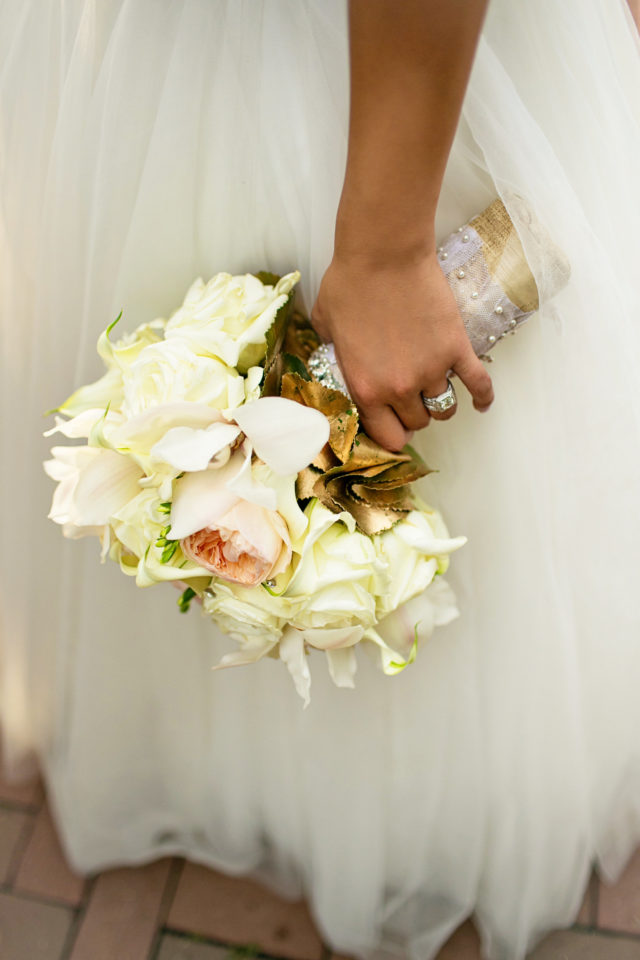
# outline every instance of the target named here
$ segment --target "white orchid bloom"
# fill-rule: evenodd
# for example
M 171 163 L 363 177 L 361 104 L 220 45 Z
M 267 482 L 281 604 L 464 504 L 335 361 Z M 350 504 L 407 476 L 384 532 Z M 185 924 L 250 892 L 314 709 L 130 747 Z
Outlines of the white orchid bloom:
M 162 439 L 155 444 L 151 451 L 152 458 L 168 463 L 180 472 L 204 471 L 212 460 L 222 466 L 229 458 L 232 445 L 241 433 L 240 428 L 236 425 L 216 420 L 205 427 L 199 428 L 180 426 L 169 429 Z
M 175 483 L 170 518 L 172 539 L 181 540 L 205 528 L 243 499 L 248 499 L 245 488 L 241 497 L 234 485 L 244 467 L 246 458 L 243 451 L 239 451 L 222 467 L 189 473 Z M 275 493 L 273 499 L 269 499 L 268 509 L 275 509 Z
M 263 397 L 251 403 L 244 404 L 230 414 L 250 441 L 257 455 L 278 475 L 296 474 L 310 464 L 329 439 L 329 423 L 325 415 L 319 411 L 282 397 Z
M 329 426 L 327 418 L 318 411 L 282 397 L 264 397 L 242 405 L 225 413 L 228 422 L 223 421 L 220 412 L 202 405 L 185 405 L 201 411 L 202 421 L 198 425 L 185 423 L 178 404 L 155 408 L 156 424 L 167 423 L 171 415 L 181 420 L 181 424 L 170 427 L 150 448 L 151 457 L 168 464 L 181 473 L 205 470 L 214 456 L 220 466 L 229 458 L 222 455 L 226 447 L 229 452 L 242 431 L 250 443 L 251 447 L 273 472 L 281 476 L 297 473 L 312 461 L 328 440 Z M 133 420 L 119 433 L 124 441 L 133 433 Z

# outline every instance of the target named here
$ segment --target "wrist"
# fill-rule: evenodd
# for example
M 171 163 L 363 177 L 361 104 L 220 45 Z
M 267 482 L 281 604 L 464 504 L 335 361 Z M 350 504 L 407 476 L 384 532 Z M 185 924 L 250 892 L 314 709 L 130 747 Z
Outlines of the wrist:
M 371 266 L 416 263 L 436 255 L 434 212 L 428 208 L 420 209 L 409 202 L 398 202 L 398 198 L 388 198 L 383 195 L 369 196 L 361 192 L 356 195 L 345 185 L 336 220 L 334 253 L 341 260 L 360 261 Z
M 343 224 L 337 221 L 334 248 L 334 256 L 344 262 L 360 263 L 372 268 L 414 265 L 436 257 L 435 239 L 433 229 L 415 230 L 387 222 L 383 217 L 369 221 L 349 221 Z

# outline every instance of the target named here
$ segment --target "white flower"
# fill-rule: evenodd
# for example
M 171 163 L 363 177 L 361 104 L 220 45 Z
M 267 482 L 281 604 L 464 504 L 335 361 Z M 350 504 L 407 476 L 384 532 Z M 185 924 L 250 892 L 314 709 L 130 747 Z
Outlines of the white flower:
M 247 587 L 222 581 L 214 581 L 203 597 L 203 611 L 210 616 L 223 631 L 237 641 L 245 657 L 250 650 L 254 656 L 250 659 L 259 659 L 269 650 L 263 650 L 263 646 L 273 647 L 281 638 L 285 621 L 282 616 L 283 608 L 263 587 Z M 234 665 L 224 657 L 219 666 Z M 235 653 L 227 656 L 235 658 Z
M 143 474 L 141 469 L 129 458 L 110 450 L 92 447 L 54 447 L 51 452 L 54 458 L 44 463 L 44 468 L 48 475 L 58 482 L 49 516 L 55 522 L 62 525 L 64 535 L 71 537 L 95 533 L 106 525 L 114 513 L 120 509 L 139 492 L 139 481 Z
M 291 543 L 286 525 L 277 511 L 268 509 L 246 500 L 239 499 L 230 506 L 224 505 L 217 511 L 211 509 L 208 524 L 181 541 L 182 552 L 193 561 L 220 579 L 249 586 L 255 586 L 284 571 L 291 560 Z
M 253 470 L 250 443 L 246 442 L 225 464 L 187 474 L 175 482 L 171 513 L 171 537 L 180 540 L 183 553 L 218 577 L 239 584 L 254 586 L 285 571 L 292 557 L 292 540 L 300 540 L 307 522 L 295 499 L 295 472 L 282 477 L 272 472 L 266 464 L 257 464 Z
M 240 643 L 241 653 L 227 655 L 221 662 L 221 667 L 251 662 L 269 653 L 280 640 L 277 651 L 291 673 L 298 692 L 308 703 L 310 678 L 305 656 L 306 647 L 312 646 L 325 651 L 333 679 L 339 686 L 352 686 L 356 663 L 353 647 L 364 635 L 365 627 L 376 624 L 375 595 L 384 574 L 384 564 L 379 561 L 371 538 L 357 531 L 351 514 L 333 514 L 314 499 L 304 512 L 308 527 L 304 535 L 293 543 L 300 556 L 292 576 L 287 573 L 277 580 L 276 592 L 230 584 L 221 589 L 214 583 L 212 596 L 204 597 L 204 609 L 225 631 L 232 632 Z M 252 624 L 249 646 L 242 638 L 243 629 L 233 619 Z M 258 643 L 261 629 L 263 644 Z
M 124 398 L 123 372 L 146 346 L 162 340 L 165 320 L 155 320 L 150 323 L 140 325 L 133 333 L 127 334 L 115 341 L 110 340 L 110 334 L 118 321 L 110 325 L 101 335 L 98 341 L 98 352 L 107 367 L 107 371 L 99 380 L 79 388 L 60 406 L 59 411 L 73 417 L 89 409 L 100 408 L 103 412 L 108 404 L 112 412 L 119 410 Z
M 245 395 L 244 378 L 217 358 L 197 355 L 188 344 L 175 338 L 146 346 L 123 371 L 124 392 L 123 411 L 129 418 L 153 407 L 185 401 L 207 405 L 216 409 L 233 408 L 244 402 Z
M 247 437 L 256 453 L 278 475 L 298 473 L 312 461 L 327 441 L 329 434 L 328 420 L 322 413 L 291 400 L 279 397 L 263 397 L 224 414 L 232 424 L 219 422 L 223 419 L 210 410 L 208 423 L 198 427 L 190 427 L 182 421 L 179 428 L 172 427 L 152 446 L 151 455 L 181 471 L 204 470 L 214 455 L 218 455 L 235 441 L 241 432 Z M 169 420 L 165 417 L 165 425 L 169 427 Z
M 166 335 L 167 340 L 178 338 L 189 344 L 195 354 L 217 357 L 231 367 L 237 367 L 243 373 L 264 359 L 266 348 L 265 335 L 271 326 L 278 310 L 285 304 L 300 275 L 297 271 L 282 277 L 275 286 L 267 285 L 250 274 L 235 276 L 224 273 L 216 274 L 206 285 L 200 278 L 191 286 L 182 305 L 167 322 Z
M 293 549 L 301 555 L 290 574 L 279 577 L 276 591 L 259 591 L 231 585 L 204 600 L 204 609 L 225 631 L 232 632 L 240 644 L 240 653 L 224 656 L 220 667 L 232 666 L 277 653 L 290 671 L 299 695 L 308 703 L 311 679 L 305 652 L 311 647 L 325 651 L 332 679 L 339 686 L 353 686 L 356 667 L 355 646 L 363 640 L 375 654 L 385 674 L 396 674 L 415 659 L 417 643 L 429 637 L 435 625 L 445 624 L 458 615 L 453 593 L 438 574 L 446 569 L 448 554 L 463 545 L 465 537 L 450 538 L 440 515 L 427 507 L 414 511 L 388 531 L 370 538 L 357 530 L 349 513 L 333 514 L 314 499 L 304 511 L 309 527 Z M 251 624 L 249 645 L 243 638 L 243 628 L 232 620 Z
M 141 490 L 110 517 L 110 526 L 113 534 L 110 556 L 119 563 L 124 573 L 136 577 L 137 586 L 144 587 L 159 582 L 185 580 L 191 583 L 194 578 L 202 578 L 202 588 L 208 583 L 209 577 L 199 565 L 186 558 L 177 546 L 172 557 L 167 560 L 162 559 L 164 548 L 162 538 L 167 526 L 167 515 L 161 512 L 161 494 L 157 488 L 149 487 Z
M 44 433 L 45 438 L 59 432 L 69 439 L 90 438 L 96 427 L 100 426 L 103 431 L 106 425 L 110 427 L 121 425 L 123 421 L 122 415 L 109 410 L 105 413 L 105 408 L 89 408 L 80 413 L 69 420 L 64 420 L 59 417 L 55 416 L 55 426 Z
M 300 560 L 286 590 L 287 597 L 304 599 L 304 605 L 296 617 L 295 626 L 299 628 L 343 628 L 347 626 L 370 626 L 376 623 L 375 599 L 385 567 L 378 558 L 371 538 L 356 530 L 354 520 L 349 513 L 334 514 L 316 500 L 305 510 L 310 525 L 303 542 Z
M 437 576 L 426 589 L 387 615 L 375 628 L 377 646 L 384 672 L 390 674 L 397 673 L 414 658 L 416 648 L 430 638 L 436 626 L 444 626 L 459 616 L 454 592 L 442 576 Z
M 451 538 L 439 512 L 425 507 L 413 511 L 388 530 L 376 535 L 372 538 L 377 555 L 387 568 L 387 584 L 377 597 L 376 612 L 378 619 L 383 618 L 416 595 L 423 592 L 436 575 L 446 572 L 449 554 L 466 543 L 466 537 Z

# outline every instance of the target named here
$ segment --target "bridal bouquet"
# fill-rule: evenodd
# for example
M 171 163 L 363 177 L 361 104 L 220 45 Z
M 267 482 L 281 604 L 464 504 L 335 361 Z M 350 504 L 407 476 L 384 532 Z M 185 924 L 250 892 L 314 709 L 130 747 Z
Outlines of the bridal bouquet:
M 45 435 L 59 433 L 82 444 L 54 447 L 44 470 L 58 483 L 49 515 L 71 539 L 93 534 L 101 541 L 103 561 L 108 556 L 142 587 L 173 580 L 183 590 L 177 604 L 184 613 L 195 598 L 207 615 L 237 643 L 237 650 L 221 658 L 220 667 L 252 663 L 267 655 L 284 661 L 305 704 L 309 702 L 310 678 L 306 655 L 311 647 L 325 651 L 331 676 L 338 686 L 353 686 L 358 643 L 372 651 L 386 674 L 395 674 L 415 659 L 418 641 L 457 615 L 454 596 L 442 578 L 450 553 L 465 542 L 464 537 L 450 538 L 440 514 L 417 498 L 410 484 L 430 471 L 410 447 L 397 454 L 382 449 L 360 430 L 357 410 L 347 395 L 314 379 L 308 361 L 319 343 L 313 329 L 293 307 L 293 290 L 300 274 L 232 276 L 221 272 L 206 283 L 195 281 L 180 308 L 167 320 L 157 319 L 116 340 L 112 332 L 120 317 L 100 336 L 97 349 L 107 371 L 98 381 L 80 388 L 56 411 L 56 426 Z

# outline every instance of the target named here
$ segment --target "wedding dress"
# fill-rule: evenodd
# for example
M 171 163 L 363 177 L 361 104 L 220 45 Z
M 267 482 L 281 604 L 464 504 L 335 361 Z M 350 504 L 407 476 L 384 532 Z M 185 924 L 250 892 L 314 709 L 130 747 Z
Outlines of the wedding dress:
M 4 0 L 0 4 L 0 226 L 2 510 L 1 711 L 6 762 L 16 775 L 40 757 L 70 860 L 81 871 L 179 853 L 231 873 L 257 875 L 288 895 L 306 894 L 323 937 L 338 950 L 365 957 L 430 959 L 463 918 L 473 913 L 490 960 L 519 960 L 547 930 L 573 921 L 594 859 L 605 879 L 615 879 L 640 839 L 640 560 L 640 298 L 637 269 L 640 203 L 640 57 L 637 36 L 622 0 L 491 0 L 440 202 L 437 227 L 442 237 L 500 195 L 511 209 L 541 292 L 542 308 L 516 335 L 497 345 L 491 370 L 497 399 L 489 415 L 478 417 L 463 395 L 453 421 L 433 424 L 418 438 L 423 454 L 440 471 L 426 479 L 423 493 L 470 542 L 453 559 L 449 575 L 462 615 L 436 632 L 411 668 L 390 679 L 360 656 L 355 692 L 333 688 L 321 654 L 311 656 L 312 703 L 305 712 L 281 663 L 269 661 L 235 671 L 211 672 L 228 643 L 195 611 L 179 617 L 172 589 L 139 590 L 112 565 L 101 566 L 95 541 L 66 542 L 46 518 L 53 486 L 40 467 L 49 450 L 42 413 L 101 372 L 94 342 L 122 308 L 128 328 L 174 310 L 195 275 L 299 268 L 308 309 L 331 254 L 333 224 L 344 169 L 348 107 L 347 33 L 344 0 L 108 0 Z M 509 199 L 522 196 L 571 262 L 571 282 L 551 303 L 545 293 L 544 257 Z

